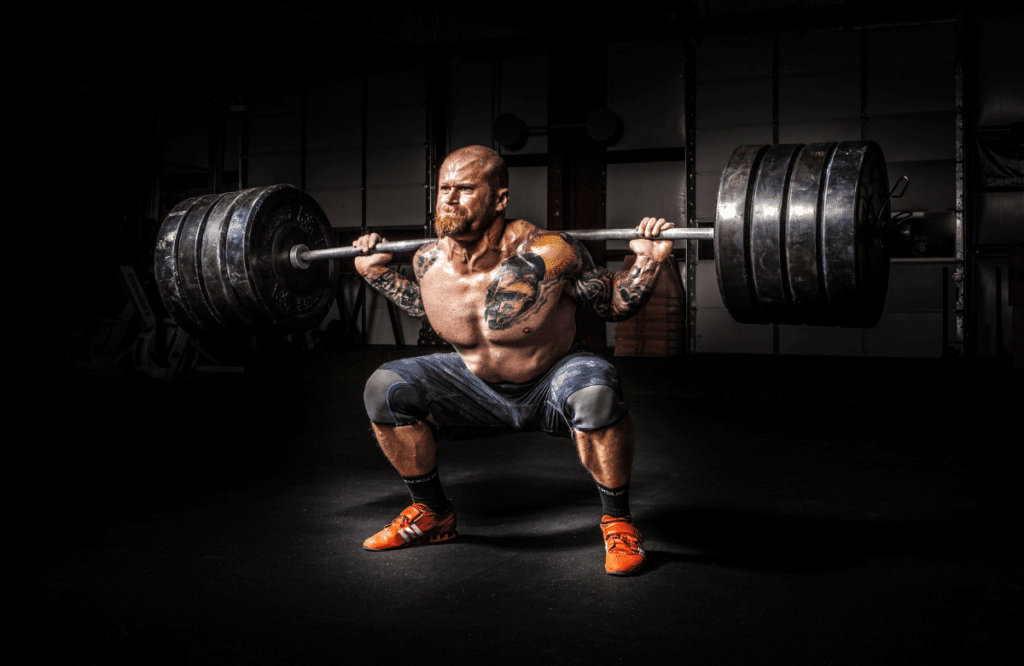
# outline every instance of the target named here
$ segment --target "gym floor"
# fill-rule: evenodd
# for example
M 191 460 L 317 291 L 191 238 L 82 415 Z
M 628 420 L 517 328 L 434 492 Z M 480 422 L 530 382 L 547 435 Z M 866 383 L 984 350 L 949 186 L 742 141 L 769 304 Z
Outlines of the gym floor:
M 348 352 L 283 353 L 251 362 L 245 374 L 221 374 L 175 381 L 69 376 L 36 440 L 12 455 L 9 469 L 22 489 L 9 509 L 17 538 L 7 544 L 13 572 L 7 615 L 16 617 L 8 654 L 30 654 L 34 662 L 89 664 L 339 664 L 362 656 L 399 662 L 436 656 L 447 663 L 638 663 L 668 660 L 697 664 L 996 664 L 1017 650 L 1023 621 L 1019 514 L 1021 371 L 927 360 L 707 356 L 668 358 L 615 358 L 634 417 L 638 445 L 631 490 L 633 516 L 646 537 L 649 564 L 633 579 L 605 575 L 598 494 L 569 442 L 536 433 L 440 445 L 440 475 L 459 512 L 459 541 L 378 554 L 362 550 L 360 543 L 408 506 L 408 493 L 372 440 L 362 407 L 362 384 L 380 362 L 417 351 L 366 349 Z

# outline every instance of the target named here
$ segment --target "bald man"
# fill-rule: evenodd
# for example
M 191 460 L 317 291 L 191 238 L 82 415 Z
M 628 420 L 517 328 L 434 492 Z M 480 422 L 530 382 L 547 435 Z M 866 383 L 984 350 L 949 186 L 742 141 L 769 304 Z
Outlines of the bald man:
M 574 440 L 582 462 L 596 482 L 603 510 L 600 526 L 605 540 L 607 574 L 630 575 L 640 571 L 646 559 L 642 536 L 630 517 L 628 491 L 634 446 L 631 421 L 613 366 L 601 357 L 576 349 L 574 312 L 582 302 L 607 321 L 620 321 L 637 314 L 650 296 L 663 263 L 671 253 L 672 241 L 656 240 L 662 230 L 675 226 L 662 219 L 644 218 L 637 228 L 643 237 L 629 243 L 637 258 L 630 270 L 614 273 L 595 265 L 583 245 L 565 234 L 545 231 L 521 219 L 507 220 L 508 171 L 501 157 L 488 147 L 470 146 L 452 152 L 441 166 L 435 221 L 438 240 L 420 247 L 413 260 L 416 283 L 387 267 L 391 254 L 371 254 L 383 237 L 373 232 L 352 243 L 364 254 L 355 260 L 356 270 L 372 286 L 414 317 L 426 317 L 439 335 L 453 346 L 456 352 L 399 360 L 382 365 L 369 379 L 363 399 L 380 447 L 407 484 L 413 503 L 390 524 L 362 544 L 371 552 L 449 541 L 457 537 L 455 507 L 442 488 L 436 465 L 436 441 L 446 439 L 465 439 L 535 430 Z

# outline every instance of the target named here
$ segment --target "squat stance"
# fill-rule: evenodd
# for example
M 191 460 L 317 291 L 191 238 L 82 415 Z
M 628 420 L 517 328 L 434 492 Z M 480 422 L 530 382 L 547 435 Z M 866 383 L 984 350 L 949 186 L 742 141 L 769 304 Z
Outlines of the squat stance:
M 453 151 L 441 166 L 435 221 L 439 240 L 419 248 L 413 260 L 417 283 L 386 267 L 392 254 L 369 254 L 355 259 L 356 270 L 375 288 L 416 318 L 426 316 L 437 333 L 458 351 L 386 363 L 369 378 L 364 397 L 372 428 L 384 453 L 406 482 L 414 502 L 393 523 L 363 543 L 368 550 L 386 550 L 419 543 L 439 543 L 456 538 L 455 508 L 443 491 L 435 465 L 436 440 L 480 437 L 520 431 L 541 431 L 575 440 L 582 462 L 597 482 L 604 514 L 601 524 L 606 546 L 606 572 L 625 576 L 639 571 L 645 560 L 641 535 L 629 516 L 628 489 L 633 452 L 632 424 L 612 365 L 600 357 L 574 349 L 576 307 L 582 301 L 610 322 L 635 316 L 652 292 L 660 267 L 672 250 L 672 242 L 653 240 L 662 230 L 675 226 L 662 219 L 644 218 L 638 228 L 645 237 L 630 242 L 637 261 L 628 272 L 613 273 L 595 265 L 583 245 L 564 234 L 544 231 L 523 220 L 505 220 L 508 197 L 508 170 L 498 153 L 479 145 Z M 375 233 L 360 237 L 353 245 L 368 254 L 384 238 Z

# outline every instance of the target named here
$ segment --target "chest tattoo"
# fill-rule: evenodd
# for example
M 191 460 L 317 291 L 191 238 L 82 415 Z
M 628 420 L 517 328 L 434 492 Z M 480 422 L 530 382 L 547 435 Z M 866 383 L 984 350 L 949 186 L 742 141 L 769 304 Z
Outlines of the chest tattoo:
M 538 254 L 528 252 L 509 258 L 502 263 L 487 290 L 485 313 L 485 320 L 490 330 L 505 330 L 513 326 L 545 303 L 551 289 L 544 289 L 542 282 L 546 271 L 545 262 Z

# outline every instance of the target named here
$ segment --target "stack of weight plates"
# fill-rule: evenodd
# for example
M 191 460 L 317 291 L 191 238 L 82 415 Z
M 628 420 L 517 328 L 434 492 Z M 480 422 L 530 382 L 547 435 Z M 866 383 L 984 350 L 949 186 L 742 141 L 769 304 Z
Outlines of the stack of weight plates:
M 319 205 L 309 195 L 287 184 L 267 187 L 198 197 L 181 202 L 168 214 L 159 231 L 155 255 L 155 274 L 162 299 L 172 319 L 192 333 L 214 332 L 244 335 L 265 331 L 298 332 L 314 328 L 327 316 L 336 295 L 338 272 L 334 261 L 315 262 L 306 270 L 293 267 L 288 254 L 293 246 L 301 243 L 312 249 L 325 248 L 333 241 L 331 226 Z
M 874 141 L 741 146 L 734 152 L 722 174 L 718 194 L 714 242 L 716 269 L 721 295 L 730 314 L 738 323 L 779 323 L 870 328 L 878 322 L 883 310 L 888 286 L 889 256 L 885 235 L 890 218 L 888 178 L 884 156 Z

